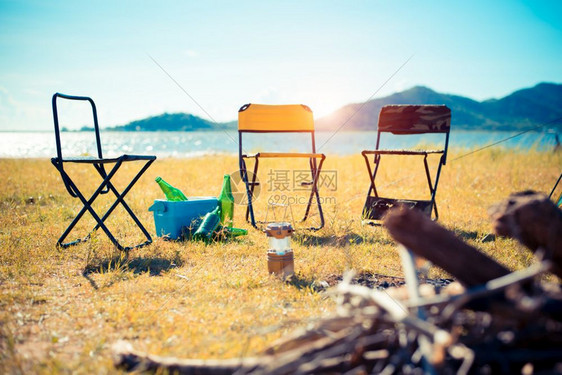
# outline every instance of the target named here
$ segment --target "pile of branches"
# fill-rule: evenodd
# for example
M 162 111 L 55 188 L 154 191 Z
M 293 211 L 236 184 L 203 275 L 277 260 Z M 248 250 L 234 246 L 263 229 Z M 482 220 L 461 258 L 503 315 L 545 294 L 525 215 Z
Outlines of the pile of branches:
M 512 272 L 417 211 L 402 209 L 391 211 L 385 220 L 385 226 L 393 238 L 400 244 L 406 281 L 406 286 L 380 291 L 349 283 L 349 276 L 333 291 L 338 301 L 337 313 L 332 317 L 323 319 L 275 343 L 259 357 L 224 360 L 196 360 L 154 356 L 134 351 L 128 343 L 120 342 L 114 348 L 116 366 L 129 370 L 158 371 L 186 374 L 387 374 L 400 373 L 419 374 L 562 373 L 562 295 L 559 284 L 544 282 L 545 274 L 551 272 L 562 278 L 562 212 L 543 195 L 527 192 L 514 195 L 494 208 L 491 212 L 496 234 L 514 237 L 536 254 L 537 262 L 526 269 Z M 457 281 L 437 292 L 426 284 L 419 286 L 413 257 L 423 257 L 450 273 Z

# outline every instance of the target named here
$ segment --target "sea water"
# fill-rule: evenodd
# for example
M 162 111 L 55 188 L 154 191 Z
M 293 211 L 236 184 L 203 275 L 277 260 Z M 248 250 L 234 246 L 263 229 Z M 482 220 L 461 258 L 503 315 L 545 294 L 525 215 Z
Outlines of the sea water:
M 237 131 L 183 132 L 115 132 L 102 130 L 101 135 L 104 156 L 109 157 L 124 154 L 148 154 L 160 157 L 176 157 L 181 158 L 217 154 L 237 154 L 239 150 Z M 486 146 L 525 150 L 532 148 L 543 150 L 552 149 L 556 143 L 555 133 L 542 132 L 506 132 L 462 131 L 451 131 L 449 147 L 454 148 L 472 149 Z M 0 158 L 48 158 L 56 156 L 56 149 L 54 132 L 0 132 Z M 376 132 L 316 132 L 316 146 L 317 152 L 333 155 L 346 155 L 359 154 L 362 150 L 375 148 Z M 310 134 L 255 134 L 244 134 L 243 153 L 250 153 L 265 151 L 287 152 L 292 151 L 310 152 Z M 62 132 L 63 156 L 96 155 L 94 132 Z M 408 136 L 396 136 L 384 133 L 381 144 L 386 148 L 400 149 L 420 145 L 420 137 Z M 444 136 L 439 134 L 425 136 L 421 141 L 421 145 L 428 146 L 442 142 Z

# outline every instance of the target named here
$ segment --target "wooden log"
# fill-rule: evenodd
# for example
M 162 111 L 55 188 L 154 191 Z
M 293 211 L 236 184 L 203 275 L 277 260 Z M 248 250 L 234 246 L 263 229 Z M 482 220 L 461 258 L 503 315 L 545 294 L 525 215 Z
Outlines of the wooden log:
M 143 372 L 163 372 L 187 375 L 230 375 L 238 372 L 242 373 L 246 373 L 255 369 L 259 362 L 257 358 L 243 358 L 237 359 L 215 360 L 183 359 L 172 357 L 165 357 L 148 354 L 133 350 L 132 346 L 128 342 L 120 341 L 113 345 L 112 349 L 113 353 L 113 359 L 115 367 L 130 371 Z
M 384 225 L 394 239 L 419 256 L 427 259 L 451 274 L 461 283 L 469 287 L 480 285 L 490 280 L 509 274 L 509 270 L 475 248 L 467 244 L 458 238 L 453 233 L 434 222 L 424 214 L 416 210 L 401 208 L 390 210 L 384 221 Z
M 562 212 L 546 195 L 530 191 L 511 194 L 509 198 L 490 208 L 489 213 L 493 221 L 494 231 L 499 235 L 515 238 L 534 252 L 543 248 L 545 258 L 553 263 L 552 272 L 562 278 Z
M 184 359 L 151 355 L 134 350 L 129 343 L 121 341 L 113 345 L 113 360 L 116 367 L 124 370 L 137 372 L 168 373 L 187 375 L 283 375 L 299 373 L 304 375 L 340 373 L 344 370 L 349 370 L 364 363 L 368 364 L 387 357 L 381 355 L 367 359 L 362 357 L 367 343 L 371 350 L 379 350 L 388 344 L 387 335 L 379 334 L 368 336 L 369 331 L 360 325 L 356 325 L 350 329 L 345 329 L 332 335 L 319 338 L 292 350 L 276 355 L 264 355 L 260 357 L 233 359 L 210 360 Z

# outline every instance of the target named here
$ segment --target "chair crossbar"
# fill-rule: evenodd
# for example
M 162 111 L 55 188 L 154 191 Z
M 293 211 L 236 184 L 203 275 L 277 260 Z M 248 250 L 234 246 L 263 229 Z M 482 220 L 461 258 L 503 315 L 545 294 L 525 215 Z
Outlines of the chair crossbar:
M 242 155 L 242 157 L 247 158 L 260 158 L 258 157 L 267 158 L 292 158 L 290 157 L 299 158 L 312 158 L 321 159 L 325 158 L 325 154 L 307 153 L 270 153 L 260 152 L 262 153 L 257 153 L 253 155 Z
M 390 155 L 418 155 L 439 154 L 443 154 L 446 150 L 418 150 L 420 151 L 414 150 L 366 150 L 362 151 L 362 155 L 385 155 L 383 154 Z
M 74 163 L 95 164 L 106 164 L 115 163 L 119 161 L 134 161 L 151 160 L 155 160 L 156 158 L 155 156 L 141 155 L 120 155 L 122 156 L 111 158 L 99 158 L 90 156 L 84 157 L 68 157 L 62 158 L 62 162 Z

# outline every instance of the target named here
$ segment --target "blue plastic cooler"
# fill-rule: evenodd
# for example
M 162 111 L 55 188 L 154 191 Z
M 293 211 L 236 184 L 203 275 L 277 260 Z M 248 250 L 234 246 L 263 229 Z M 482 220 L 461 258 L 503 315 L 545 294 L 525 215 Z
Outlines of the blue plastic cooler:
M 188 233 L 197 229 L 203 216 L 209 212 L 214 210 L 218 205 L 218 199 L 215 197 L 191 197 L 186 201 L 178 201 L 156 200 L 149 210 L 153 212 L 157 237 L 166 237 L 174 240 L 180 238 L 183 234 Z

